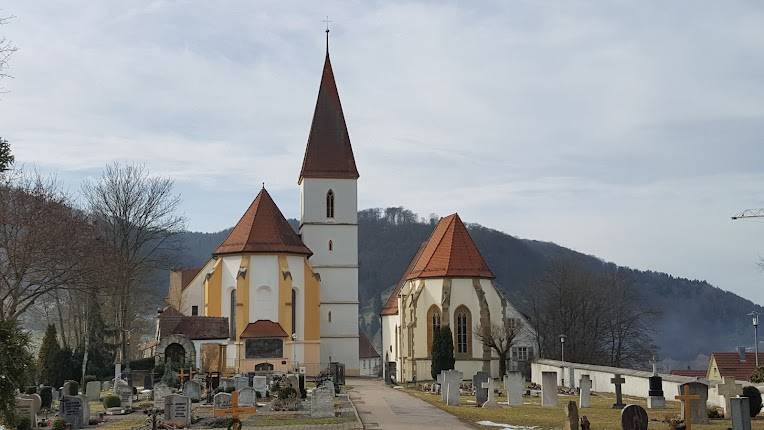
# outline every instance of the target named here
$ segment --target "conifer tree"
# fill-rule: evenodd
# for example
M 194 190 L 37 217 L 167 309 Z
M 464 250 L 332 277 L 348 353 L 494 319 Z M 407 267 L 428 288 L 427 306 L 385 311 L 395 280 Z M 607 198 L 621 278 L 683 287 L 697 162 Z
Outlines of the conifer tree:
M 47 327 L 38 356 L 38 366 L 40 382 L 43 384 L 55 386 L 59 378 L 60 365 L 56 362 L 59 357 L 60 347 L 57 340 L 57 334 L 55 325 L 51 324 Z
M 27 384 L 33 357 L 28 348 L 29 336 L 21 329 L 16 321 L 0 321 L 0 421 L 6 424 L 14 423 L 15 393 L 17 389 L 21 389 Z
M 11 166 L 14 162 L 14 156 L 12 155 L 8 141 L 0 137 L 0 173 L 4 171 L 9 170 Z
M 455 360 L 452 333 L 449 326 L 442 326 L 440 330 L 434 333 L 431 355 L 431 375 L 435 380 L 442 370 L 449 370 L 454 369 Z

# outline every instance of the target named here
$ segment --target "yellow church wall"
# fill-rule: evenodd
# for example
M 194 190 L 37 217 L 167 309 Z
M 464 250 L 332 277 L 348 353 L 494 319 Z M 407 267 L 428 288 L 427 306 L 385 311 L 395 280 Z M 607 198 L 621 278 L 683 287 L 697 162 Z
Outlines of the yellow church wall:
M 305 315 L 304 319 L 305 323 L 304 340 L 320 340 L 320 283 L 316 278 L 312 269 L 306 260 L 304 260 L 304 277 L 305 283 L 304 292 L 305 302 Z M 316 362 L 320 361 L 320 355 L 316 357 Z M 317 349 L 319 355 L 321 351 Z
M 278 255 L 279 273 L 279 286 L 278 291 L 279 299 L 278 314 L 279 322 L 285 332 L 289 335 L 292 333 L 291 321 L 292 309 L 292 279 L 291 274 L 286 274 L 290 271 L 286 255 Z
M 237 276 L 236 281 L 236 297 L 237 301 L 236 316 L 236 340 L 239 341 L 239 336 L 245 328 L 249 322 L 250 297 L 250 287 L 249 276 Z M 250 256 L 248 255 L 241 256 L 240 271 L 249 268 Z
M 205 281 L 205 316 L 220 317 L 221 315 L 221 309 L 222 269 L 221 271 L 222 258 L 218 258 L 214 263 L 212 275 Z

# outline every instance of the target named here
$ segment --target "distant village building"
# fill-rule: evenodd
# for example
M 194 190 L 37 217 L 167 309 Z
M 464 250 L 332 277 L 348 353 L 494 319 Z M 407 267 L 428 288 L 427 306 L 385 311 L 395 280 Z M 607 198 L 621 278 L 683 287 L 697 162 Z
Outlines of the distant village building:
M 512 353 L 513 363 L 530 377 L 528 363 L 534 359 L 534 334 L 526 318 L 514 308 L 494 284 L 494 276 L 458 215 L 453 214 L 441 219 L 430 237 L 420 248 L 382 310 L 382 339 L 385 374 L 400 382 L 431 379 L 431 349 L 434 333 L 445 325 L 451 328 L 454 346 L 455 366 L 468 380 L 478 371 L 488 372 L 494 377 L 499 377 L 499 360 L 495 352 L 480 342 L 474 330 L 481 325 L 497 325 L 520 324 L 526 329 L 516 340 Z
M 360 374 L 358 315 L 358 266 L 357 181 L 359 177 L 329 57 L 327 52 L 313 118 L 298 183 L 300 191 L 300 221 L 299 234 L 291 227 L 264 186 L 232 231 L 201 269 L 172 272 L 167 300 L 168 307 L 158 316 L 156 338 L 145 346 L 160 360 L 186 360 L 198 368 L 240 373 L 258 370 L 284 371 L 304 366 L 309 375 L 316 374 L 333 362 L 344 363 L 347 376 Z
M 380 356 L 368 338 L 364 333 L 360 333 L 359 338 L 359 356 L 361 365 L 360 370 L 360 375 L 365 376 L 374 377 L 381 376 L 381 360 Z
M 707 372 L 705 376 L 708 380 L 721 381 L 725 377 L 730 377 L 742 381 L 748 381 L 756 369 L 756 354 L 753 352 L 746 352 L 743 348 L 737 352 L 716 352 L 711 355 Z M 764 353 L 759 353 L 759 364 L 764 367 Z

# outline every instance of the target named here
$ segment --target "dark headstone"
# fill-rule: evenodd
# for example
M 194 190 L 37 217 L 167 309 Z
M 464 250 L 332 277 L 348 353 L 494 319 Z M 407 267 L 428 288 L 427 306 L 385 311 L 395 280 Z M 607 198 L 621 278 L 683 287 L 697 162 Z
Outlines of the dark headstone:
M 478 371 L 472 378 L 473 387 L 475 391 L 476 403 L 478 405 L 483 405 L 488 399 L 488 389 L 483 387 L 483 383 L 487 383 L 489 378 L 488 373 L 482 371 Z
M 42 386 L 39 390 L 39 394 L 41 398 L 41 409 L 50 410 L 52 406 L 53 395 L 53 391 L 52 387 L 48 386 Z
M 306 399 L 307 397 L 307 391 L 305 385 L 305 374 L 300 373 L 302 374 L 298 374 L 298 379 L 299 391 L 301 399 Z
M 626 406 L 623 402 L 622 389 L 622 384 L 625 383 L 625 379 L 619 374 L 615 374 L 613 378 L 611 378 L 611 383 L 615 384 L 616 403 L 612 405 L 614 409 L 622 409 Z
M 578 409 L 576 405 L 575 401 L 568 401 L 565 411 L 566 418 L 565 419 L 563 429 L 566 430 L 579 430 L 579 420 Z
M 332 380 L 335 386 L 345 385 L 345 364 L 336 362 L 331 362 L 329 366 L 330 373 L 332 377 Z
M 628 405 L 622 409 L 621 416 L 621 426 L 622 430 L 648 430 L 648 416 L 644 408 L 638 405 Z
M 83 400 L 79 397 L 75 396 L 63 395 L 60 404 L 60 408 L 59 417 L 69 424 L 70 424 L 73 429 L 78 429 L 83 427 Z
M 580 429 L 583 430 L 590 430 L 591 428 L 591 426 L 587 416 L 582 416 L 580 419 Z
M 658 396 L 663 397 L 664 395 L 662 388 L 662 377 L 658 376 L 650 376 L 649 379 L 649 396 Z
M 143 389 L 146 390 L 150 390 L 154 389 L 154 376 L 152 372 L 149 372 L 143 376 Z

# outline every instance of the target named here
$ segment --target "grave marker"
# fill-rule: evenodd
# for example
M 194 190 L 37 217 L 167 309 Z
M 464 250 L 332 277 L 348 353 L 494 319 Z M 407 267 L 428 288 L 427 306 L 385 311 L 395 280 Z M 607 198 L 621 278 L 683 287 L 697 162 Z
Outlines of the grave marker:
M 690 411 L 692 416 L 692 422 L 696 424 L 705 424 L 709 423 L 707 410 L 708 390 L 708 385 L 698 382 L 691 382 L 689 383 L 683 384 L 679 387 L 680 393 L 687 394 L 685 391 L 685 387 L 689 390 L 689 394 L 698 396 L 698 400 L 692 403 Z M 682 418 L 685 418 L 683 414 Z
M 101 389 L 101 382 L 97 381 L 91 381 L 86 384 L 86 395 L 89 401 L 97 401 L 100 399 Z
M 563 430 L 579 430 L 579 422 L 578 409 L 576 405 L 575 401 L 568 401 L 567 405 L 565 409 L 565 414 L 566 418 L 564 422 Z M 569 382 L 574 386 L 574 381 L 572 380 Z
M 591 394 L 592 382 L 588 375 L 582 375 L 579 384 L 580 389 L 579 396 L 579 402 L 581 408 L 587 408 L 591 407 Z
M 665 408 L 665 399 L 664 394 L 662 388 L 662 377 L 658 376 L 654 368 L 654 375 L 649 378 L 649 390 L 647 400 L 647 405 L 648 409 L 656 409 Z
M 239 390 L 237 390 L 239 394 L 239 405 L 244 406 L 256 406 L 256 398 L 257 398 L 255 389 L 251 387 L 246 387 Z
M 35 399 L 28 397 L 17 397 L 15 400 L 15 413 L 17 418 L 27 418 L 32 429 L 37 427 L 37 412 L 39 411 L 39 407 L 35 408 Z
M 558 402 L 557 373 L 558 372 L 542 372 L 542 407 L 556 407 Z
M 736 383 L 734 378 L 728 377 L 723 377 L 723 383 L 718 383 L 716 386 L 718 394 L 724 398 L 724 414 L 725 418 L 730 417 L 731 410 L 730 407 L 730 400 L 733 398 L 742 394 L 742 385 Z
M 235 389 L 236 390 L 240 390 L 249 386 L 249 378 L 246 376 L 237 376 L 233 378 L 233 385 Z
M 628 405 L 621 410 L 621 426 L 622 430 L 648 430 L 648 416 L 644 408 L 638 405 Z
M 253 387 L 255 391 L 259 393 L 262 398 L 265 398 L 267 394 L 267 380 L 266 376 L 259 376 L 257 375 L 253 377 Z
M 487 399 L 482 405 L 483 408 L 497 408 L 498 405 L 495 399 L 495 390 L 493 380 L 493 378 L 489 377 L 487 382 L 481 383 L 481 387 L 487 389 Z
M 226 410 L 231 408 L 232 394 L 226 393 L 220 393 L 214 394 L 213 401 L 213 408 L 216 409 Z
M 622 409 L 626 406 L 623 402 L 622 389 L 622 384 L 625 383 L 625 379 L 619 374 L 615 374 L 613 379 L 612 377 L 610 382 L 615 385 L 616 403 L 612 405 L 614 409 Z
M 739 396 L 730 399 L 730 415 L 732 422 L 732 430 L 751 430 L 751 420 L 750 413 L 749 398 Z
M 60 408 L 59 417 L 72 426 L 73 429 L 79 429 L 83 427 L 83 403 L 82 399 L 76 396 L 63 395 L 60 404 Z
M 693 412 L 691 406 L 692 401 L 700 400 L 700 396 L 696 394 L 691 394 L 689 384 L 683 384 L 683 394 L 675 396 L 675 400 L 680 400 L 682 403 L 681 407 L 682 417 L 685 422 L 685 426 L 686 430 L 691 430 L 692 426 L 693 418 Z
M 445 403 L 450 406 L 458 406 L 460 402 L 460 385 L 463 379 L 463 375 L 462 372 L 454 370 L 449 370 L 445 372 L 443 377 L 445 385 L 441 387 L 441 392 L 445 392 Z
M 132 409 L 133 395 L 133 391 L 132 387 L 125 385 L 115 385 L 117 392 L 118 397 L 119 395 L 120 401 L 120 407 L 125 410 L 129 410 Z
M 153 390 L 154 408 L 160 410 L 161 410 L 165 407 L 165 403 L 164 398 L 172 393 L 171 389 L 164 383 L 160 383 L 155 385 Z
M 525 386 L 525 380 L 520 371 L 509 371 L 504 377 L 504 387 L 507 398 L 507 402 L 509 406 L 518 406 L 523 404 L 523 394 Z
M 164 397 L 164 412 L 165 420 L 174 425 L 177 426 L 185 427 L 191 424 L 192 419 L 191 398 L 187 396 L 176 394 L 170 394 Z
M 478 406 L 482 406 L 488 399 L 488 390 L 482 385 L 487 382 L 488 382 L 489 376 L 486 372 L 479 371 L 472 377 L 473 388 L 475 391 L 476 402 Z
M 334 391 L 332 387 L 322 386 L 313 390 L 311 396 L 311 405 L 310 416 L 313 418 L 326 418 L 335 416 L 334 407 Z
M 243 407 L 239 405 L 238 399 L 239 393 L 235 390 L 232 394 L 228 395 L 228 408 L 222 407 L 218 409 L 216 401 L 213 412 L 214 416 L 231 416 L 236 421 L 238 420 L 240 414 L 252 414 L 256 413 L 256 407 L 252 406 L 248 407 Z M 219 393 L 214 397 L 216 398 L 220 395 L 226 393 Z
M 192 402 L 196 402 L 200 401 L 201 397 L 201 385 L 195 381 L 191 380 L 185 382 L 183 386 L 183 395 L 189 397 Z

